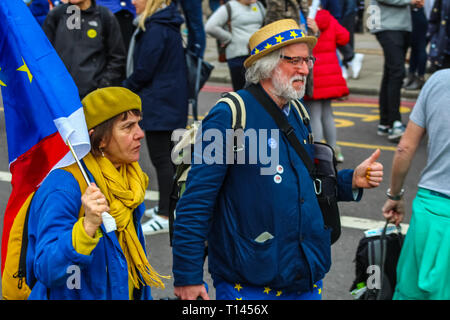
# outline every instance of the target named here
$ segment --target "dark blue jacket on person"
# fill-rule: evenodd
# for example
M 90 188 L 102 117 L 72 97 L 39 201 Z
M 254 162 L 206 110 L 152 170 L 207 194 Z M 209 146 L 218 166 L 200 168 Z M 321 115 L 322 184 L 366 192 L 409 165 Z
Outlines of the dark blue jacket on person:
M 230 144 L 223 142 L 222 149 L 216 148 L 212 159 L 211 137 L 206 136 L 212 133 L 216 142 L 216 134 L 227 137 L 227 130 L 231 129 L 231 110 L 225 102 L 218 103 L 204 119 L 197 135 L 193 163 L 189 172 L 184 193 L 177 204 L 173 238 L 173 263 L 174 285 L 179 286 L 201 284 L 203 280 L 204 244 L 207 239 L 209 268 L 213 281 L 222 280 L 232 283 L 249 284 L 255 286 L 266 286 L 286 292 L 310 292 L 316 282 L 324 278 L 331 265 L 330 230 L 325 228 L 321 212 L 314 189 L 312 180 L 303 162 L 285 136 L 281 134 L 276 138 L 278 128 L 274 120 L 247 90 L 238 90 L 246 106 L 246 118 L 245 135 L 251 139 L 253 130 L 258 141 L 247 142 L 242 150 L 245 164 L 227 164 L 226 154 Z M 313 146 L 307 142 L 311 127 L 304 125 L 295 109 L 291 108 L 287 119 L 294 129 L 296 135 L 312 158 Z M 352 189 L 353 170 L 340 170 L 338 176 L 338 198 L 342 201 L 355 201 Z M 263 173 L 262 168 L 267 168 L 276 166 L 276 171 Z M 356 199 L 361 199 L 362 188 Z M 249 160 L 257 154 L 259 159 Z M 270 161 L 264 159 L 269 154 Z M 275 155 L 278 149 L 278 160 Z
M 135 35 L 136 42 L 133 55 L 134 71 L 122 84 L 139 95 L 142 101 L 143 117 L 142 126 L 145 131 L 168 131 L 186 127 L 187 122 L 188 104 L 188 94 L 187 69 L 180 31 L 180 26 L 184 21 L 174 3 L 155 13 L 146 20 L 145 25 L 146 31 L 141 30 Z
M 450 55 L 450 0 L 436 0 L 432 9 L 428 23 L 428 31 L 427 36 L 430 42 L 430 47 L 429 58 L 432 63 L 441 66 L 444 59 L 444 55 Z
M 122 10 L 126 10 L 130 12 L 134 15 L 136 14 L 135 8 L 131 1 L 132 0 L 97 0 L 97 4 L 102 5 L 108 8 L 114 13 L 118 12 Z
M 343 16 L 342 8 L 341 4 L 339 0 L 320 0 L 322 9 L 324 9 L 330 12 L 333 17 L 340 22 Z

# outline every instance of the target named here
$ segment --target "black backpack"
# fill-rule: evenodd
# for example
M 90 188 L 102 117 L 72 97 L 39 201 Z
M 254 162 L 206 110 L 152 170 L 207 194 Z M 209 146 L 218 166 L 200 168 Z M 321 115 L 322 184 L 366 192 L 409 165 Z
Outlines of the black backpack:
M 361 239 L 357 248 L 355 259 L 355 279 L 350 289 L 352 296 L 358 300 L 391 300 L 395 291 L 396 279 L 396 269 L 404 238 L 399 225 L 395 231 L 395 227 L 388 228 L 388 221 L 382 230 L 372 230 L 366 231 L 366 235 Z

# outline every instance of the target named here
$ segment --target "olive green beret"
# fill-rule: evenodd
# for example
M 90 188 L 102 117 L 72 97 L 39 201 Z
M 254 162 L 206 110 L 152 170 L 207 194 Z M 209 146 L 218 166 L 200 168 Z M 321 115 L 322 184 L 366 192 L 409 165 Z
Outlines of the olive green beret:
M 88 130 L 89 130 L 102 123 L 126 111 L 136 109 L 141 111 L 142 110 L 140 97 L 128 89 L 121 87 L 105 87 L 93 91 L 83 98 L 82 103 Z

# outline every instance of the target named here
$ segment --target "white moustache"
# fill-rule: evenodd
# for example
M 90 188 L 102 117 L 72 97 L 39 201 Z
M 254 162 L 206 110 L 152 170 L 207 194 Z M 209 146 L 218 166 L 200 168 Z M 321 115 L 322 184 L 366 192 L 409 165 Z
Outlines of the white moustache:
M 297 75 L 293 77 L 290 80 L 290 84 L 292 85 L 294 81 L 300 80 L 301 81 L 304 83 L 305 83 L 307 78 L 306 76 Z

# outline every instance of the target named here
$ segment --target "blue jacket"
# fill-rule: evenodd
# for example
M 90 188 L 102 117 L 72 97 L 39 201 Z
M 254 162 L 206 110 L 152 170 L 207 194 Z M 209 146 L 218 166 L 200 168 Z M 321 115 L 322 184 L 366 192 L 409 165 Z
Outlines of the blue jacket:
M 131 1 L 132 0 L 98 0 L 96 1 L 98 5 L 102 5 L 110 9 L 114 14 L 122 10 L 126 10 L 132 13 L 134 17 L 136 15 L 136 11 L 134 6 Z
M 213 280 L 221 279 L 233 283 L 250 284 L 256 286 L 266 286 L 286 291 L 309 291 L 317 281 L 323 279 L 331 266 L 330 247 L 330 230 L 325 229 L 322 216 L 308 171 L 295 151 L 282 134 L 276 139 L 275 131 L 267 136 L 259 135 L 257 149 L 251 150 L 255 145 L 245 144 L 245 164 L 227 165 L 224 160 L 222 164 L 198 164 L 200 151 L 194 151 L 194 159 L 186 184 L 186 188 L 177 206 L 173 242 L 173 270 L 175 286 L 202 283 L 203 267 L 204 241 L 208 240 L 209 268 Z M 245 133 L 261 129 L 277 129 L 275 122 L 249 92 L 240 89 L 239 93 L 245 102 L 247 117 Z M 218 129 L 225 137 L 226 129 L 231 129 L 231 112 L 227 104 L 221 102 L 214 107 L 202 123 L 203 134 L 209 129 Z M 307 142 L 310 127 L 305 127 L 293 107 L 287 118 L 299 139 L 312 157 L 312 147 Z M 275 158 L 276 153 L 269 152 L 276 165 L 281 165 L 274 174 L 266 175 L 261 174 L 260 168 L 268 168 L 271 164 L 261 158 L 253 165 L 248 156 L 256 154 L 264 147 L 269 150 L 279 147 L 279 161 Z M 341 170 L 338 176 L 339 200 L 353 201 L 352 182 L 353 170 Z M 227 148 L 225 142 L 222 150 L 216 150 L 212 156 L 224 159 Z M 208 159 L 212 146 L 204 142 L 200 150 Z M 266 232 L 274 237 L 265 241 L 254 241 Z M 358 201 L 363 193 L 359 192 Z
M 30 207 L 28 228 L 29 238 L 27 253 L 27 284 L 33 289 L 28 299 L 51 300 L 101 300 L 105 299 L 120 300 L 129 300 L 127 263 L 117 238 L 115 232 L 106 233 L 102 224 L 101 228 L 103 235 L 90 255 L 83 255 L 76 252 L 72 244 L 72 227 L 77 222 L 81 203 L 81 194 L 79 184 L 69 172 L 59 169 L 51 172 L 36 193 Z M 139 239 L 145 251 L 145 243 L 140 222 L 145 207 L 143 203 L 134 211 L 134 221 Z M 144 286 L 134 295 L 136 299 L 152 299 L 150 287 Z M 81 285 L 78 290 L 67 284 L 73 283 L 73 277 L 77 275 L 79 269 Z
M 174 3 L 154 14 L 145 22 L 146 32 L 140 30 L 136 37 L 135 49 L 133 54 L 134 70 L 130 77 L 124 81 L 123 85 L 139 95 L 142 101 L 143 115 L 142 126 L 145 131 L 167 131 L 185 127 L 187 122 L 188 104 L 188 94 L 187 71 L 180 29 L 183 19 Z

